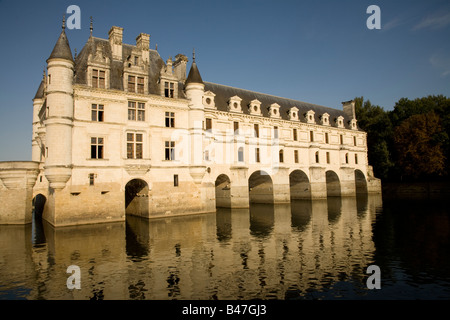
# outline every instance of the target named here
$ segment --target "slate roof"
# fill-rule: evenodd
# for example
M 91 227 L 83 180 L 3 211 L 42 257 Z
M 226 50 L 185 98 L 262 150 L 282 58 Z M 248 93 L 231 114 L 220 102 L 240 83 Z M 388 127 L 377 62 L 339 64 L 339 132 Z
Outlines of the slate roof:
M 186 81 L 186 84 L 191 83 L 199 83 L 203 84 L 203 81 L 197 66 L 195 61 L 193 61 L 193 62 Z
M 289 109 L 295 106 L 299 109 L 298 113 L 301 122 L 305 122 L 303 115 L 310 110 L 315 111 L 315 122 L 319 124 L 321 115 L 327 112 L 330 116 L 330 122 L 332 126 L 336 118 L 340 116 L 344 118 L 345 127 L 349 128 L 350 117 L 342 110 L 336 109 L 305 102 L 261 93 L 203 81 L 194 58 L 189 74 L 186 80 L 186 84 L 194 82 L 205 84 L 205 91 L 212 91 L 215 95 L 215 104 L 218 110 L 224 111 L 228 111 L 228 102 L 231 97 L 238 96 L 242 99 L 241 104 L 244 113 L 249 114 L 248 107 L 251 101 L 256 99 L 261 102 L 261 112 L 264 117 L 269 117 L 268 108 L 271 104 L 276 103 L 280 106 L 280 114 L 282 119 L 288 120 L 288 113 Z M 74 76 L 74 83 L 87 85 L 87 78 L 86 74 L 89 54 L 95 55 L 99 47 L 103 55 L 109 58 L 110 68 L 110 89 L 123 90 L 123 82 L 124 62 L 131 55 L 134 45 L 122 44 L 122 61 L 113 60 L 109 40 L 98 38 L 91 36 L 88 40 L 83 48 L 75 59 Z M 160 56 L 158 52 L 150 49 L 149 52 L 150 63 L 148 69 L 148 90 L 149 94 L 160 94 L 159 80 L 161 70 L 166 64 Z M 73 61 L 68 40 L 63 29 L 53 50 L 49 58 L 64 58 Z M 184 83 L 180 81 L 178 87 L 178 97 L 185 98 Z M 34 98 L 39 98 L 43 96 L 44 84 L 42 81 Z
M 244 114 L 249 114 L 248 107 L 251 101 L 256 99 L 262 103 L 260 107 L 263 117 L 269 117 L 268 109 L 271 104 L 276 103 L 280 106 L 280 114 L 282 119 L 288 120 L 288 112 L 290 108 L 295 106 L 299 109 L 298 113 L 300 117 L 300 122 L 307 122 L 303 119 L 303 115 L 310 110 L 315 111 L 315 120 L 318 125 L 320 122 L 320 116 L 325 113 L 329 113 L 331 126 L 333 126 L 335 119 L 341 115 L 344 119 L 345 127 L 350 129 L 348 122 L 350 119 L 348 115 L 344 111 L 319 105 L 281 97 L 256 92 L 232 87 L 208 82 L 204 82 L 205 86 L 205 91 L 212 91 L 215 95 L 214 101 L 218 110 L 227 111 L 229 99 L 234 96 L 242 98 L 241 105 Z
M 124 90 L 123 83 L 124 62 L 131 55 L 134 45 L 122 43 L 122 61 L 113 60 L 109 40 L 93 37 L 91 36 L 75 60 L 75 76 L 74 83 L 87 85 L 87 78 L 86 73 L 89 54 L 95 55 L 98 47 L 100 47 L 103 55 L 109 58 L 110 64 L 110 89 Z M 165 63 L 156 50 L 149 49 L 149 56 L 150 62 L 148 70 L 148 92 L 151 94 L 160 94 L 159 82 L 160 72 Z M 178 97 L 185 97 L 183 90 L 183 83 L 179 83 L 178 88 L 179 88 Z
M 54 48 L 47 61 L 51 59 L 58 58 L 69 60 L 73 62 L 73 59 L 71 51 L 69 44 L 64 28 L 63 29 L 54 47 Z

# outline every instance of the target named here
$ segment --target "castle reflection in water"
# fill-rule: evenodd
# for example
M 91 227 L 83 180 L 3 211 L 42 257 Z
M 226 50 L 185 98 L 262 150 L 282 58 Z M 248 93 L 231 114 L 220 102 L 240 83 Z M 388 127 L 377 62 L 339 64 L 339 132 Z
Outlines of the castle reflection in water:
M 325 200 L 299 201 L 281 205 L 252 205 L 250 209 L 218 209 L 218 213 L 150 220 L 128 216 L 126 222 L 55 228 L 45 222 L 36 221 L 33 225 L 19 226 L 0 226 L 0 241 L 2 248 L 0 255 L 0 299 L 186 299 L 282 299 L 308 295 L 350 278 L 357 292 L 366 290 L 366 267 L 373 263 L 375 247 L 372 237 L 375 217 L 382 203 L 380 194 L 354 197 L 336 197 Z M 81 270 L 81 290 L 69 290 L 66 286 L 68 275 L 66 271 L 69 265 L 78 265 Z

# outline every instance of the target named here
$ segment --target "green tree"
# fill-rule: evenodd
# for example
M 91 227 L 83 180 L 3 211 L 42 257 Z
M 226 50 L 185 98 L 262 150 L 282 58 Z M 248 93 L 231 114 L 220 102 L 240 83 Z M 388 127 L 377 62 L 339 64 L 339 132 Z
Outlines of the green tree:
M 433 111 L 423 114 L 416 114 L 409 117 L 396 127 L 394 133 L 394 144 L 397 151 L 397 165 L 403 175 L 414 179 L 427 178 L 427 179 L 444 175 L 446 167 L 446 158 L 444 153 L 443 144 L 446 135 L 442 127 L 439 116 Z
M 355 107 L 356 117 L 358 121 L 358 126 L 363 130 L 367 132 L 367 140 L 369 164 L 373 166 L 375 176 L 383 179 L 387 179 L 389 175 L 389 172 L 393 165 L 391 153 L 389 147 L 393 131 L 391 122 L 387 112 L 379 106 L 373 105 L 369 100 L 365 101 L 363 97 L 357 97 L 355 100 Z

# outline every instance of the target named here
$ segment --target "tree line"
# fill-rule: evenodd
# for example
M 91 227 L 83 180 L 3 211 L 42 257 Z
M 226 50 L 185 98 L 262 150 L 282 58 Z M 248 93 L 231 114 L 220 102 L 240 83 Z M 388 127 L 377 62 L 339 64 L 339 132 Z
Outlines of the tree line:
M 435 181 L 450 180 L 450 99 L 442 95 L 430 96 L 410 100 L 405 97 L 396 102 L 392 111 L 387 111 L 362 97 L 355 98 L 355 110 L 359 128 L 367 132 L 367 139 L 369 164 L 373 166 L 375 176 L 385 181 Z

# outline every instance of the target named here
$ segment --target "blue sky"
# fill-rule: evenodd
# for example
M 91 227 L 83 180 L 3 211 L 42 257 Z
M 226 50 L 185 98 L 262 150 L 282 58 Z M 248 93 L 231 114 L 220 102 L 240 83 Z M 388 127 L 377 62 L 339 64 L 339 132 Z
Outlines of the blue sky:
M 94 36 L 107 39 L 109 29 L 114 25 L 124 27 L 124 43 L 134 44 L 138 34 L 142 32 L 151 34 L 150 47 L 154 49 L 156 44 L 163 60 L 182 52 L 190 58 L 195 47 L 197 64 L 204 80 L 341 109 L 341 102 L 360 95 L 389 111 L 401 97 L 413 98 L 436 94 L 450 95 L 450 1 L 381 1 L 377 0 L 305 1 L 232 1 L 116 1 L 38 1 L 28 2 L 0 0 L 0 38 L 2 42 L 0 53 L 2 64 L 0 75 L 0 161 L 15 160 L 31 160 L 32 99 L 36 93 L 46 62 L 61 31 L 62 16 L 70 4 L 78 5 L 81 10 L 81 29 L 66 30 L 72 51 L 76 48 L 79 53 L 89 37 L 89 16 L 94 18 Z M 381 30 L 369 30 L 365 24 L 370 15 L 365 12 L 369 5 L 379 5 L 381 12 Z

